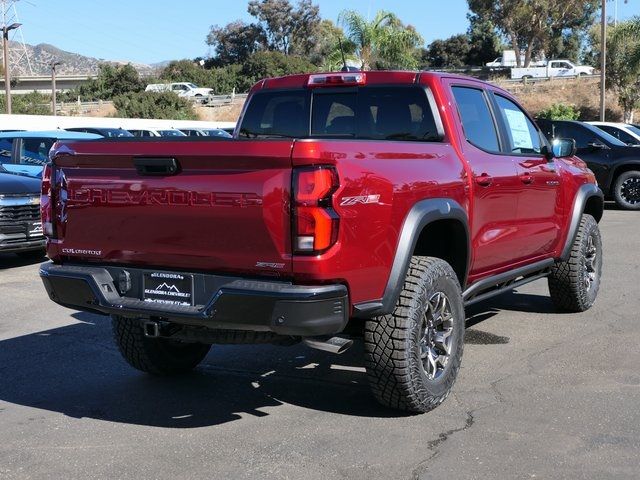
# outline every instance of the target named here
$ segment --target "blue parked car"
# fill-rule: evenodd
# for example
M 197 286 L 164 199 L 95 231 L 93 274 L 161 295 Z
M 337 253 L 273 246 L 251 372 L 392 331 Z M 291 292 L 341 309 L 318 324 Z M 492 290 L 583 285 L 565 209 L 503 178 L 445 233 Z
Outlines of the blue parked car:
M 0 172 L 5 172 L 26 175 L 37 178 L 41 178 L 44 165 L 48 162 L 48 153 L 53 144 L 59 140 L 87 140 L 104 138 L 100 135 L 78 132 L 71 132 L 63 130 L 53 130 L 51 131 L 30 131 L 0 132 Z

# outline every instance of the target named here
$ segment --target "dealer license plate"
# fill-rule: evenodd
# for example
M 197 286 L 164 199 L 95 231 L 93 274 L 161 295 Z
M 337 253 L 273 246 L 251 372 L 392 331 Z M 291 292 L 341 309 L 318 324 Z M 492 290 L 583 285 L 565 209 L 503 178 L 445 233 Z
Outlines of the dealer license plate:
M 148 272 L 144 274 L 144 301 L 148 302 L 175 305 L 193 305 L 193 276 L 168 272 Z

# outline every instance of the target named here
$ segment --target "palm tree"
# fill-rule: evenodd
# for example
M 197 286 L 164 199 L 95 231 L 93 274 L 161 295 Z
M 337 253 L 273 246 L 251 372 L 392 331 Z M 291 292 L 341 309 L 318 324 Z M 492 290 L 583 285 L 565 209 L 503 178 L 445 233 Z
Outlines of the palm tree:
M 401 21 L 392 13 L 384 11 L 379 11 L 373 20 L 369 21 L 356 11 L 346 10 L 339 15 L 339 22 L 345 27 L 347 38 L 353 42 L 363 70 L 367 70 L 374 67 L 413 68 L 417 67 L 416 48 L 424 41 L 413 27 L 403 25 Z

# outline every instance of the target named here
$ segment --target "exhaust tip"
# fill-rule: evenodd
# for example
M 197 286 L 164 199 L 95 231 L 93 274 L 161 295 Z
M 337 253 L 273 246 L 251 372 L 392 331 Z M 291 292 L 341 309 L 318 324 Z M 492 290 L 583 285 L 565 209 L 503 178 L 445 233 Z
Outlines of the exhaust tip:
M 353 340 L 335 336 L 327 339 L 325 338 L 310 337 L 303 340 L 304 343 L 311 348 L 336 354 L 341 354 L 348 350 L 353 344 Z

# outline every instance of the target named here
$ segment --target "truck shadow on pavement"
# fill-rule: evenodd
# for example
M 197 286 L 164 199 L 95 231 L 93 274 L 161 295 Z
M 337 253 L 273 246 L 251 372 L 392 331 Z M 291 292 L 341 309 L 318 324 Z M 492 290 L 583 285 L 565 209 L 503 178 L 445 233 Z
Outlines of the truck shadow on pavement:
M 150 376 L 135 370 L 123 361 L 112 340 L 109 318 L 83 313 L 73 314 L 81 323 L 0 341 L 0 401 L 58 412 L 74 418 L 91 418 L 114 422 L 169 428 L 192 428 L 216 425 L 240 419 L 245 416 L 261 417 L 269 415 L 269 409 L 287 404 L 315 410 L 366 417 L 396 417 L 404 414 L 378 406 L 370 395 L 361 361 L 361 344 L 340 356 L 325 354 L 303 346 L 279 347 L 268 345 L 242 346 L 214 346 L 205 360 L 193 373 L 177 378 Z
M 46 257 L 23 257 L 13 254 L 0 254 L 0 270 L 18 267 L 23 267 L 42 263 L 48 260 Z
M 268 345 L 228 346 L 214 346 L 205 360 L 194 372 L 179 378 L 153 377 L 134 370 L 123 361 L 112 340 L 110 320 L 106 317 L 75 312 L 76 324 L 0 341 L 0 401 L 57 412 L 75 418 L 89 418 L 115 422 L 167 428 L 194 428 L 218 425 L 247 417 L 266 417 L 274 407 L 303 408 L 346 415 L 372 417 L 397 417 L 405 414 L 378 405 L 370 394 L 362 362 L 362 343 L 358 342 L 345 354 L 338 356 L 316 351 L 303 346 L 281 347 Z M 469 314 L 467 337 L 468 343 L 483 344 L 508 343 L 508 338 L 477 330 L 474 326 L 504 309 L 511 308 L 522 295 L 507 294 L 488 308 L 478 305 Z M 534 304 L 545 313 L 548 306 L 540 296 Z

